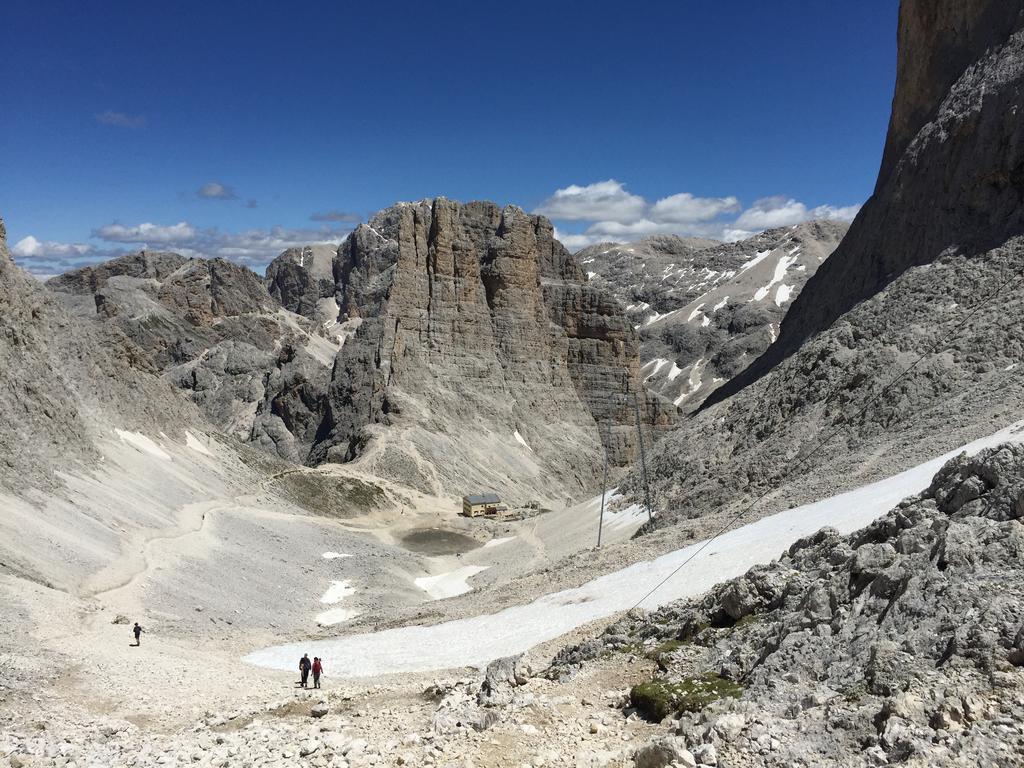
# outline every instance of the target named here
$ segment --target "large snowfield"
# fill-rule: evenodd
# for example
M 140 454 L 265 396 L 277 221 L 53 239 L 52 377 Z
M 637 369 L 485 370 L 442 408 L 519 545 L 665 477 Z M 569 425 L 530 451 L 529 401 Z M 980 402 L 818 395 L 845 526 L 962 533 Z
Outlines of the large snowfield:
M 251 653 L 243 659 L 250 664 L 282 670 L 293 670 L 303 652 L 324 658 L 334 677 L 355 678 L 405 672 L 417 672 L 484 665 L 493 659 L 520 653 L 592 621 L 629 609 L 640 600 L 641 607 L 652 609 L 668 602 L 701 594 L 716 584 L 742 574 L 754 565 L 771 561 L 797 540 L 829 525 L 845 534 L 861 528 L 894 507 L 899 501 L 926 488 L 934 475 L 948 459 L 964 451 L 971 453 L 1005 442 L 1024 442 L 1024 422 L 1019 422 L 996 433 L 886 479 L 833 497 L 779 513 L 722 534 L 645 600 L 647 593 L 705 544 L 699 542 L 650 561 L 639 562 L 575 588 L 547 595 L 530 603 L 493 613 L 429 626 L 413 626 L 277 646 Z

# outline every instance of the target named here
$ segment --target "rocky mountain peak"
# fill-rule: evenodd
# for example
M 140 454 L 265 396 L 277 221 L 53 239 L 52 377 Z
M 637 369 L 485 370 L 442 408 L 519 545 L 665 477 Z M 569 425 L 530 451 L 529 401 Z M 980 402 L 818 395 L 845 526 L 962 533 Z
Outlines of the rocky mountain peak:
M 638 382 L 637 337 L 612 296 L 587 284 L 580 265 L 555 238 L 552 223 L 516 207 L 484 202 L 459 203 L 441 198 L 394 205 L 357 228 L 340 247 L 336 264 L 337 302 L 343 321 L 360 323 L 337 357 L 332 385 L 329 435 L 314 449 L 316 460 L 350 460 L 361 457 L 382 474 L 401 472 L 403 482 L 435 492 L 466 486 L 512 488 L 525 483 L 547 491 L 589 487 L 599 467 L 602 440 L 616 465 L 628 464 L 636 456 L 635 394 L 645 427 L 666 425 L 672 409 L 647 396 Z

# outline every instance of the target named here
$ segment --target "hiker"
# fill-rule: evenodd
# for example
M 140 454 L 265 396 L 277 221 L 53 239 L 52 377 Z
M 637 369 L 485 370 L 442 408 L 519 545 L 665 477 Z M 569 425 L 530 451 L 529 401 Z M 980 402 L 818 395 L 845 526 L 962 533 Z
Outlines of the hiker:
M 323 671 L 322 660 L 318 657 L 314 657 L 312 668 L 314 688 L 320 688 L 320 677 Z
M 307 686 L 308 677 L 311 667 L 311 663 L 309 659 L 308 654 L 304 654 L 300 660 L 299 665 L 299 669 L 301 677 L 301 687 L 306 688 Z
M 142 631 L 142 627 L 136 621 L 133 628 L 133 632 L 135 640 L 135 645 L 140 647 L 140 639 Z

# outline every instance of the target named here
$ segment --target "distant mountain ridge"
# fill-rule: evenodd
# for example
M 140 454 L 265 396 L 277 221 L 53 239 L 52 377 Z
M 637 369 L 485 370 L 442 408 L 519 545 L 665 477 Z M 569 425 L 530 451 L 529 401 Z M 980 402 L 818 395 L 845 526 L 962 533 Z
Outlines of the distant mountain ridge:
M 390 207 L 356 229 L 339 248 L 316 246 L 288 249 L 269 265 L 265 278 L 223 259 L 189 259 L 173 253 L 143 252 L 65 273 L 48 281 L 46 286 L 76 316 L 115 329 L 136 344 L 149 367 L 190 397 L 217 429 L 295 463 L 358 462 L 372 474 L 428 493 L 459 494 L 465 488 L 541 494 L 561 501 L 594 485 L 600 470 L 602 443 L 614 468 L 631 465 L 637 455 L 637 412 L 643 429 L 668 427 L 676 410 L 642 387 L 637 335 L 612 294 L 588 282 L 576 260 L 559 244 L 547 219 L 490 203 L 457 203 L 440 198 Z
M 769 230 L 737 243 L 662 235 L 627 244 L 602 243 L 582 250 L 576 254 L 591 281 L 612 291 L 624 305 L 640 335 L 642 370 L 646 386 L 688 412 L 697 408 L 710 393 L 744 369 L 769 347 L 791 302 L 840 241 L 849 227 L 845 222 L 823 220 Z

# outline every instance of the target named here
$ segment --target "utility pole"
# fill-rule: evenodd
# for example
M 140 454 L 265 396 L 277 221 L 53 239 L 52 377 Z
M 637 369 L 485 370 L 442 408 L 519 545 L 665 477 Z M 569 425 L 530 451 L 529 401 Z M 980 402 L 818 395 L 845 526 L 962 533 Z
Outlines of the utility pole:
M 597 540 L 597 547 L 600 549 L 603 529 L 603 518 L 605 507 L 605 502 L 607 482 L 607 470 L 608 466 L 607 445 L 602 439 L 603 459 L 602 489 L 599 524 Z M 610 429 L 606 429 L 606 435 L 610 440 Z
M 642 478 L 644 484 L 645 498 L 645 502 L 648 512 L 649 522 L 653 520 L 650 490 L 646 465 L 645 451 L 640 416 L 638 393 L 634 391 L 634 399 L 635 415 L 641 464 Z

